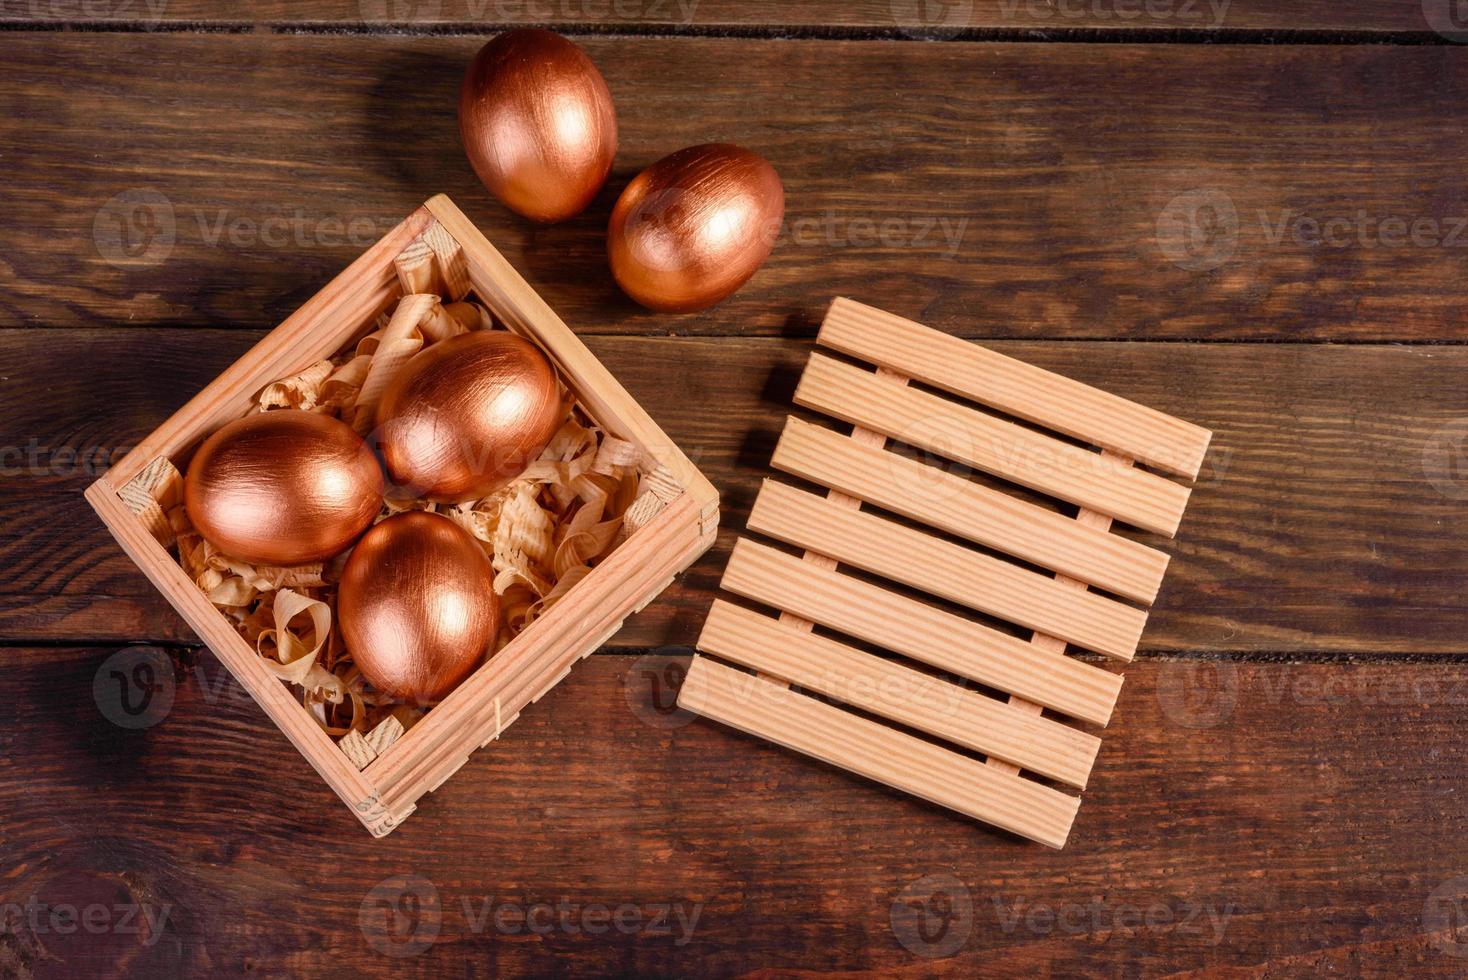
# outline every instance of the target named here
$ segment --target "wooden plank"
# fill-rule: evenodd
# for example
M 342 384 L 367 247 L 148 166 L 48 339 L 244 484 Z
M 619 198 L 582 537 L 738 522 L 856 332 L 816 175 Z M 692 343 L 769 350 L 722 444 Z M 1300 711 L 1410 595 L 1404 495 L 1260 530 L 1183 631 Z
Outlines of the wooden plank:
M 1422 922 L 1426 899 L 1468 863 L 1468 703 L 1468 664 L 1436 662 L 1302 664 L 1273 653 L 1268 663 L 1143 659 L 1128 668 L 1127 692 L 1063 855 L 714 724 L 669 711 L 683 657 L 593 656 L 432 797 L 433 805 L 385 840 L 368 839 L 208 652 L 175 651 L 172 711 L 150 729 L 120 730 L 95 705 L 94 685 L 116 646 L 0 648 L 11 714 L 0 762 L 7 901 L 76 905 L 136 901 L 157 920 L 169 908 L 161 940 L 126 930 L 65 935 L 15 919 L 5 953 L 32 967 L 92 975 L 378 975 L 389 957 L 410 975 L 440 974 L 447 958 L 471 957 L 506 975 L 742 975 L 798 971 L 1093 976 L 1134 975 L 1139 957 L 1172 970 L 1451 976 L 1462 962 L 1435 947 Z M 909 949 L 919 924 L 957 947 L 943 960 Z M 1321 819 L 1321 793 L 1349 802 L 1350 819 Z M 1184 727 L 1171 712 L 1191 705 L 1215 727 Z M 581 913 L 626 907 L 625 928 Z M 415 936 L 438 942 L 415 957 L 401 955 Z M 529 905 L 550 904 L 535 915 L 539 937 L 523 921 Z M 38 962 L 40 947 L 64 962 Z M 931 920 L 903 918 L 928 907 Z M 1273 873 L 1256 874 L 1263 853 Z
M 1169 559 L 1166 554 L 1133 541 L 1084 529 L 1063 515 L 896 454 L 863 447 L 835 431 L 791 417 L 787 422 L 771 460 L 772 468 L 845 492 L 882 508 L 996 550 L 1084 580 L 1103 589 L 1146 604 L 1154 601 Z
M 808 562 L 765 545 L 745 539 L 736 542 L 720 585 L 726 590 L 960 676 L 1036 702 L 1083 721 L 1106 725 L 1122 684 L 1121 676 L 1080 660 L 1044 656 L 1026 642 L 983 625 Z
M 765 480 L 748 519 L 749 529 L 828 556 L 841 563 L 879 575 L 1022 626 L 1063 638 L 1076 645 L 1126 661 L 1132 660 L 1147 619 L 1145 612 L 1109 599 L 1057 585 L 1055 579 L 867 513 L 838 508 L 818 496 L 778 482 Z
M 796 693 L 767 680 L 698 657 L 690 667 L 679 694 L 679 706 L 762 738 L 1057 849 L 1064 846 L 1079 805 L 1079 799 L 1016 776 L 1003 774 L 969 758 Z
M 966 343 L 899 316 L 844 298 L 835 299 L 821 327 L 818 343 L 902 373 L 910 377 L 1082 441 L 1111 450 L 1189 479 L 1198 477 L 1212 434 L 1192 423 L 1001 354 L 982 345 Z M 1046 453 L 1045 449 L 1020 442 L 1020 435 L 991 426 L 968 437 L 974 439 L 1003 439 L 1021 452 Z M 909 411 L 938 410 L 941 400 L 922 401 L 914 390 Z M 830 384 L 864 380 L 829 367 Z M 1181 513 L 1188 495 L 1170 497 L 1165 514 Z M 1122 517 L 1106 507 L 1067 497 L 1076 503 Z M 1176 521 L 1163 520 L 1162 534 L 1176 529 Z M 1132 472 L 1133 486 L 1146 482 L 1144 473 Z
M 1163 592 L 1150 614 L 1141 650 L 1153 652 L 1285 651 L 1369 657 L 1386 653 L 1468 654 L 1461 600 L 1468 591 L 1468 528 L 1460 519 L 1466 486 L 1453 465 L 1459 418 L 1468 418 L 1468 347 L 1443 346 L 1001 343 L 997 349 L 1176 414 L 1185 412 L 1220 433 L 1192 499 Z M 0 640 L 192 642 L 193 635 L 121 553 L 80 497 L 85 485 L 251 346 L 258 336 L 244 330 L 0 330 L 0 364 L 10 366 L 0 394 L 0 596 Z M 591 337 L 587 346 L 728 497 L 723 543 L 612 641 L 622 648 L 693 645 L 734 538 L 764 477 L 810 345 L 803 340 Z
M 1064 3 L 985 0 L 929 6 L 915 0 L 847 0 L 839 5 L 815 0 L 652 0 L 612 3 L 540 3 L 527 0 L 437 0 L 421 3 L 394 3 L 387 0 L 156 0 L 128 0 L 105 4 L 54 0 L 0 5 L 0 21 L 17 24 L 242 25 L 348 26 L 355 28 L 424 28 L 454 26 L 485 34 L 516 23 L 583 31 L 758 29 L 788 33 L 802 28 L 822 34 L 845 31 L 915 39 L 972 36 L 983 32 L 1043 31 L 1042 38 L 1073 29 L 1114 33 L 1142 30 L 1208 34 L 1221 31 L 1309 31 L 1420 32 L 1428 29 L 1421 9 L 1389 0 L 1359 0 L 1345 4 L 1328 0 L 1297 0 L 1286 5 L 1263 0 L 1157 3 Z
M 874 430 L 905 443 L 1065 501 L 1108 514 L 1140 528 L 1171 537 L 1178 528 L 1189 497 L 1189 489 L 1152 473 L 1117 466 L 1100 454 L 905 385 L 890 384 L 868 370 L 814 353 L 793 398 L 798 405 Z M 1108 427 L 1107 418 L 1091 413 L 1098 429 Z M 1050 402 L 1045 388 L 1034 389 L 1036 400 Z
M 805 689 L 817 692 L 995 758 L 1001 759 L 1084 790 L 1101 741 L 1096 736 L 1012 707 L 1007 703 L 783 623 L 716 598 L 698 641 L 698 649 Z
M 0 230 L 6 280 L 0 327 L 209 326 L 255 330 L 274 325 L 431 192 L 447 191 L 578 333 L 812 336 L 832 295 L 851 295 L 963 337 L 1416 341 L 1457 335 L 1468 295 L 1455 228 L 1468 207 L 1457 161 L 1468 157 L 1468 131 L 1441 124 L 1441 93 L 1468 90 L 1468 47 L 1066 44 L 943 44 L 694 37 L 578 37 L 606 76 L 616 99 L 622 151 L 610 185 L 581 218 L 535 230 L 484 192 L 457 147 L 456 90 L 481 36 L 247 35 L 8 33 L 0 73 L 0 144 L 6 148 L 8 220 Z M 669 150 L 716 138 L 756 148 L 780 170 L 789 201 L 784 233 L 767 265 L 734 297 L 706 315 L 675 318 L 645 312 L 620 296 L 605 268 L 605 223 L 615 196 L 634 173 Z M 158 213 L 120 193 L 162 194 Z M 312 112 L 280 112 L 310 91 Z M 88 64 L 84 78 L 56 66 Z

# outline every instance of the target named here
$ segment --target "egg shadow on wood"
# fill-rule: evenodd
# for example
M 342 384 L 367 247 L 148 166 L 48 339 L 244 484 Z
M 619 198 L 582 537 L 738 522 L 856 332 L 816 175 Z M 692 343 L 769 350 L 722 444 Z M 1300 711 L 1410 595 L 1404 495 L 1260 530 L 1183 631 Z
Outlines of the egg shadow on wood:
M 372 138 L 365 141 L 375 173 L 384 174 L 424 200 L 438 193 L 447 193 L 457 201 L 486 201 L 493 200 L 476 177 L 461 147 L 457 117 L 459 90 L 473 50 L 456 39 L 432 39 L 432 50 L 402 50 L 384 59 L 384 69 L 373 84 L 362 116 Z M 404 152 L 403 148 L 415 145 L 428 146 L 436 151 L 429 153 Z
M 572 308 L 603 311 L 618 318 L 640 313 L 651 316 L 649 312 L 626 296 L 611 274 L 606 241 L 611 212 L 622 190 L 635 174 L 614 170 L 589 206 L 579 214 L 556 224 L 541 224 L 513 214 L 521 230 L 523 249 L 520 258 L 520 271 L 547 296 L 553 307 L 559 309 L 553 296 L 567 297 Z M 572 324 L 573 328 L 596 324 Z

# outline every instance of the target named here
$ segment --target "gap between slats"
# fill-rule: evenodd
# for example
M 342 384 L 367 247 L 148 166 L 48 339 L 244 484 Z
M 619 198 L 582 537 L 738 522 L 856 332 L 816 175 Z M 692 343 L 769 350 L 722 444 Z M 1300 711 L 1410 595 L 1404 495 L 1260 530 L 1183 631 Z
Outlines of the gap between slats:
M 1014 708 L 1011 703 L 806 631 L 797 630 L 767 615 L 720 600 L 715 601 L 698 641 L 698 649 L 767 675 L 787 679 L 795 685 L 985 755 L 1004 759 L 1032 772 L 1083 790 L 1099 749 L 1100 738 L 1057 721 Z
M 1208 430 L 1129 400 L 842 296 L 832 303 L 816 339 L 822 345 L 1054 431 L 1190 480 L 1197 478 L 1212 435 Z
M 885 510 L 1021 560 L 1088 582 L 1093 587 L 1150 605 L 1155 600 L 1170 557 L 1165 553 L 1134 541 L 1080 525 L 1071 518 L 931 466 L 857 441 L 821 426 L 789 416 L 772 458 L 773 468 L 863 500 Z
M 1083 648 L 1128 662 L 1133 658 L 1147 619 L 1146 612 L 1094 593 L 1076 591 L 1058 583 L 1056 579 L 876 515 L 830 503 L 828 499 L 773 480 L 765 480 L 748 519 L 748 528 L 786 543 L 831 557 L 840 564 L 869 572 L 1011 623 L 1060 637 Z
M 1110 516 L 1138 528 L 1171 537 L 1178 530 L 1189 496 L 1189 488 L 1135 467 L 1115 465 L 1113 458 L 911 387 L 891 383 L 878 374 L 818 353 L 812 355 L 794 396 L 796 403 L 1055 498 Z
M 739 730 L 1057 849 L 1064 846 L 1081 800 L 1035 781 L 991 766 L 795 692 L 763 678 L 697 656 L 691 664 L 680 691 L 679 706 Z

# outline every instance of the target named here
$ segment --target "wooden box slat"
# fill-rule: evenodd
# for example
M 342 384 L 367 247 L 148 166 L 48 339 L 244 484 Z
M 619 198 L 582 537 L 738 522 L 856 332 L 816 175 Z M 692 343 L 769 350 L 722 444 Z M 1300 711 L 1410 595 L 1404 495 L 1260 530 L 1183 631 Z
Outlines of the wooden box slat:
M 773 468 L 850 495 L 894 513 L 1128 598 L 1150 604 L 1160 587 L 1169 559 L 1167 554 L 1134 541 L 1081 526 L 1066 516 L 895 453 L 862 445 L 823 426 L 789 418 L 772 457 Z
M 840 563 L 890 579 L 1018 625 L 1056 636 L 1087 649 L 1128 662 L 1134 657 L 1147 617 L 1147 612 L 1100 595 L 1068 588 L 1050 577 L 863 511 L 851 510 L 822 497 L 776 481 L 766 480 L 753 506 L 748 523 L 749 530 L 831 557 Z
M 1031 422 L 1179 476 L 1196 479 L 1212 436 L 1208 430 L 1123 398 L 847 298 L 835 300 L 817 336 L 821 344 Z
M 697 649 L 900 723 L 1083 790 L 1100 746 L 1100 738 L 1059 722 L 1019 710 L 1011 704 L 791 626 L 768 616 L 716 599 L 698 641 Z
M 758 677 L 700 658 L 694 660 L 681 687 L 679 705 L 735 728 L 1055 848 L 1063 847 L 1079 807 L 1079 799 L 1019 776 L 1007 774 L 945 748 L 871 722 Z
M 882 378 L 872 372 L 820 354 L 812 354 L 793 398 L 799 404 L 1070 503 L 1104 513 L 1128 524 L 1170 537 L 1176 533 L 1189 498 L 1189 489 L 1146 470 L 1119 466 L 1097 453 L 917 389 Z
M 726 590 L 985 685 L 1014 694 L 1083 721 L 1104 725 L 1109 719 L 1121 686 L 1121 676 L 1079 660 L 1048 658 L 1025 641 L 948 612 L 747 539 L 737 541 L 720 586 Z
M 712 544 L 718 523 L 718 493 L 567 327 L 447 198 L 439 195 L 400 224 L 147 438 L 87 491 L 87 497 L 121 545 L 374 836 L 386 835 L 412 813 L 421 797 L 441 785 L 479 747 L 496 737 L 522 710 L 556 684 L 577 660 L 594 650 Z M 338 746 L 199 589 L 119 494 L 161 458 L 181 465 L 197 443 L 221 425 L 250 411 L 261 388 L 345 350 L 402 296 L 401 271 L 412 284 L 446 290 L 455 299 L 470 287 L 507 328 L 538 343 L 582 406 L 602 429 L 636 444 L 645 452 L 650 484 L 666 487 L 663 502 L 576 586 L 397 740 L 351 755 Z

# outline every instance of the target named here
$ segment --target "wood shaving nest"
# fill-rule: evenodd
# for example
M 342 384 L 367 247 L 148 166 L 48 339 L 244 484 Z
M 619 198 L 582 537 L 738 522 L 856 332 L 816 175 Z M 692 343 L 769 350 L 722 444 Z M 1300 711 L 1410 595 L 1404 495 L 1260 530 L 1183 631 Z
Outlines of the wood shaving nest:
M 504 625 L 490 656 L 559 600 L 625 537 L 624 523 L 639 523 L 636 511 L 628 513 L 638 495 L 644 456 L 638 447 L 599 430 L 568 394 L 564 396 L 566 419 L 539 459 L 514 481 L 484 499 L 456 505 L 389 499 L 375 521 L 409 510 L 431 511 L 448 516 L 476 538 L 491 557 Z M 391 715 L 408 729 L 427 709 L 400 703 L 371 688 L 354 665 L 335 622 L 336 586 L 346 555 L 327 562 L 288 568 L 254 565 L 221 553 L 192 529 L 178 489 L 176 468 L 169 486 L 153 492 L 166 512 L 169 535 L 176 538 L 180 563 L 214 605 L 233 622 L 278 677 L 300 689 L 303 702 L 332 737 L 369 731 Z M 364 435 L 374 425 L 377 402 L 393 373 L 422 348 L 469 330 L 497 328 L 487 310 L 472 301 L 443 305 L 438 295 L 410 294 L 352 350 L 267 386 L 257 397 L 256 412 L 287 408 L 318 412 L 344 420 Z

